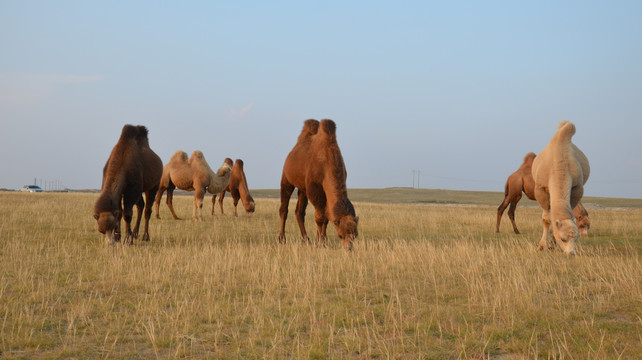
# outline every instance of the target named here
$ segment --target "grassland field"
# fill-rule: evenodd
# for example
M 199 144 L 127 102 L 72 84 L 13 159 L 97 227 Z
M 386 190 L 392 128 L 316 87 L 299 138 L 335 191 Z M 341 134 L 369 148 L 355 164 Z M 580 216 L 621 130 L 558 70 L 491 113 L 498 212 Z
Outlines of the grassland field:
M 251 190 L 257 204 L 254 216 L 233 217 L 230 197 L 225 198 L 225 214 L 210 215 L 211 203 L 206 197 L 203 222 L 191 221 L 192 197 L 187 194 L 174 197 L 174 207 L 183 220 L 174 221 L 162 199 L 159 219 L 150 221 L 151 241 L 107 247 L 92 216 L 96 193 L 39 193 L 0 192 L 0 359 L 79 358 L 345 359 L 639 359 L 642 355 L 642 199 L 584 198 L 592 222 L 588 237 L 580 238 L 577 256 L 567 256 L 558 251 L 536 251 L 541 232 L 541 211 L 535 202 L 522 198 L 515 216 L 522 235 L 514 235 L 506 214 L 499 234 L 495 233 L 496 209 L 504 195 L 500 193 L 397 188 L 392 189 L 349 189 L 349 195 L 361 220 L 354 251 L 344 251 L 330 225 L 327 248 L 303 244 L 293 215 L 295 204 L 292 200 L 286 230 L 287 244 L 279 244 L 278 190 Z M 305 220 L 309 234 L 315 234 L 312 205 Z

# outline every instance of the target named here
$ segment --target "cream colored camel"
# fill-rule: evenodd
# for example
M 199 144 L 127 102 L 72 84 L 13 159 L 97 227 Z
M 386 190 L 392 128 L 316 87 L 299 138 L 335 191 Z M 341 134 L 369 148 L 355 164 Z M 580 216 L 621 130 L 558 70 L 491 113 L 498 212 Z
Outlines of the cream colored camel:
M 202 213 L 203 199 L 206 191 L 215 194 L 219 193 L 228 186 L 230 178 L 231 168 L 225 161 L 216 173 L 212 171 L 205 159 L 202 152 L 198 150 L 194 151 L 189 159 L 184 151 L 178 150 L 171 158 L 168 164 L 164 166 L 159 189 L 155 201 L 155 214 L 156 218 L 160 218 L 159 213 L 159 204 L 165 190 L 167 190 L 167 204 L 174 218 L 179 219 L 175 213 L 173 206 L 173 190 L 177 188 L 188 191 L 195 191 L 194 198 L 193 219 L 202 221 Z
M 579 236 L 578 229 L 573 211 L 583 196 L 583 187 L 588 179 L 590 172 L 590 166 L 587 158 L 581 150 L 570 141 L 576 130 L 575 125 L 568 121 L 561 121 L 558 126 L 558 130 L 547 145 L 534 160 L 532 166 L 532 173 L 535 183 L 535 197 L 542 209 L 543 234 L 539 244 L 539 250 L 544 250 L 549 243 L 548 239 L 549 229 L 552 223 L 553 235 L 557 241 L 554 240 L 550 242 L 549 248 L 554 248 L 556 241 L 566 254 L 575 254 L 575 244 Z
M 531 170 L 533 162 L 536 156 L 534 153 L 530 152 L 525 156 L 522 164 L 519 169 L 509 176 L 505 185 L 505 198 L 498 208 L 497 213 L 496 232 L 499 233 L 501 218 L 506 208 L 510 205 L 508 215 L 513 227 L 515 234 L 520 234 L 515 221 L 515 212 L 516 206 L 522 197 L 522 191 L 530 200 L 535 200 L 534 190 L 535 186 Z M 590 218 L 586 210 L 579 201 L 577 205 L 572 211 L 576 219 L 580 235 L 588 235 L 588 231 L 590 227 Z

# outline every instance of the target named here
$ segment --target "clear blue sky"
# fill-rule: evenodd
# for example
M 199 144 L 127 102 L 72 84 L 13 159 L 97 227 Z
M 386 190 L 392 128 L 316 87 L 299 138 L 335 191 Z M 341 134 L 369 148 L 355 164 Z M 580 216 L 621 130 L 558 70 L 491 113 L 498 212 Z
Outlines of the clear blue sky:
M 571 120 L 578 128 L 573 141 L 589 156 L 592 172 L 585 189 L 585 195 L 642 198 L 642 1 L 256 1 L 0 1 L 0 187 L 16 189 L 37 179 L 56 181 L 70 188 L 100 188 L 103 166 L 125 123 L 147 125 L 152 147 L 166 163 L 175 150 L 202 150 L 213 169 L 219 167 L 225 157 L 243 158 L 250 188 L 278 188 L 283 161 L 295 142 L 305 118 L 331 118 L 337 122 L 338 139 L 348 171 L 348 188 L 375 188 L 413 185 L 413 170 L 421 171 L 419 186 L 426 188 L 503 191 L 507 176 L 519 167 L 525 153 L 543 150 L 561 119 Z

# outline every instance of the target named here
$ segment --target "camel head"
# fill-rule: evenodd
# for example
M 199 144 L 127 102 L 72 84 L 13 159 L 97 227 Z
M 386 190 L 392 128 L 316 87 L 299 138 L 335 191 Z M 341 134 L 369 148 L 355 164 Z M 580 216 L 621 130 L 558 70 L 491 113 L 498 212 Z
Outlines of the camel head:
M 232 167 L 226 162 L 225 161 L 219 169 L 218 169 L 216 174 L 219 176 L 229 176 L 232 170 Z
M 586 236 L 588 235 L 588 231 L 590 228 L 590 219 L 588 215 L 588 214 L 584 215 L 579 215 L 577 219 L 577 224 L 580 236 Z
M 553 229 L 553 234 L 555 238 L 557 243 L 566 254 L 575 254 L 575 244 L 579 237 L 578 228 L 576 224 L 575 219 L 566 219 L 562 220 L 556 219 L 551 225 Z
M 117 241 L 117 235 L 116 231 L 118 222 L 118 215 L 110 211 L 104 211 L 99 213 L 95 213 L 94 217 L 97 221 L 98 227 L 98 231 L 104 235 L 107 244 L 112 245 Z
M 252 200 L 251 200 L 246 203 L 244 203 L 244 206 L 247 216 L 251 216 L 254 213 L 255 209 L 255 202 Z
M 353 248 L 353 241 L 358 235 L 358 230 L 357 228 L 359 220 L 359 216 L 346 215 L 333 222 L 335 226 L 338 236 L 342 240 L 344 248 L 351 251 Z

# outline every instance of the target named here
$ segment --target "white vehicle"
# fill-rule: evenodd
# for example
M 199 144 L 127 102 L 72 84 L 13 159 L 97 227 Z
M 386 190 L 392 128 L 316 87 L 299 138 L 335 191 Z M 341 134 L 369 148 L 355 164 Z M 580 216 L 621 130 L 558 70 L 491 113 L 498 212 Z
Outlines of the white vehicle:
M 36 185 L 24 185 L 21 189 L 21 191 L 26 192 L 43 192 L 43 189 Z

